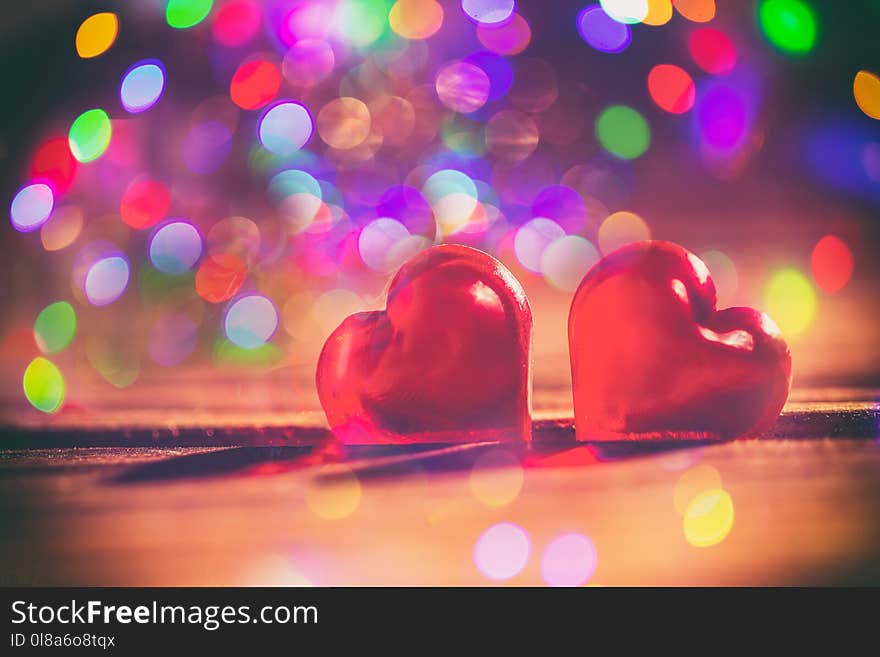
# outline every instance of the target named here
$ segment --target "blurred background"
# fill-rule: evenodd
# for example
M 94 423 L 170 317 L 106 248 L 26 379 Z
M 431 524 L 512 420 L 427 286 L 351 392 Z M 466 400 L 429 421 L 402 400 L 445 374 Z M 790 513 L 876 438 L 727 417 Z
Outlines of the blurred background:
M 0 32 L 6 93 L 0 124 L 0 184 L 9 219 L 1 224 L 0 421 L 11 424 L 236 422 L 262 416 L 284 422 L 321 423 L 313 371 L 324 339 L 350 312 L 384 307 L 384 288 L 402 261 L 439 241 L 469 244 L 495 254 L 523 282 L 535 312 L 535 407 L 557 410 L 570 384 L 566 324 L 571 296 L 581 277 L 600 256 L 630 241 L 651 238 L 676 241 L 704 258 L 715 278 L 720 306 L 753 305 L 772 315 L 792 346 L 796 389 L 880 384 L 880 315 L 877 311 L 880 190 L 880 3 L 811 1 L 613 0 L 597 3 L 496 0 L 145 0 L 125 3 L 44 1 L 5 6 Z

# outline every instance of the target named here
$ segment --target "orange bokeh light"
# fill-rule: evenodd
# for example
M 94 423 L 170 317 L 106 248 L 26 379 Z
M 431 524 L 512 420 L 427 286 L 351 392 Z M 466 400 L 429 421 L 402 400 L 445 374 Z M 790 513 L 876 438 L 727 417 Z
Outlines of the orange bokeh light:
M 851 277 L 854 264 L 852 252 L 843 240 L 833 235 L 825 235 L 814 247 L 811 257 L 811 269 L 816 283 L 822 290 L 832 293 L 840 290 L 847 284 Z

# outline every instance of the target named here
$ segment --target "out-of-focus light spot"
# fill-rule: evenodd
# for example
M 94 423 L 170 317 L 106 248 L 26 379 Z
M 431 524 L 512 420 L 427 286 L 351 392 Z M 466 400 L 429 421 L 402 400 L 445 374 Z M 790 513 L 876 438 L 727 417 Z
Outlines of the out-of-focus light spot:
M 868 116 L 875 119 L 880 119 L 880 76 L 866 70 L 861 70 L 855 75 L 853 86 L 853 91 L 855 100 L 860 109 Z
M 599 259 L 599 253 L 593 244 L 585 238 L 575 235 L 566 235 L 555 240 L 546 247 L 541 258 L 541 271 L 548 282 L 558 289 L 564 292 L 572 292 L 576 290 L 584 276 Z
M 630 45 L 632 38 L 630 25 L 618 21 L 609 16 L 600 5 L 590 5 L 581 10 L 577 18 L 577 29 L 584 41 L 593 48 L 601 52 L 613 54 L 622 52 Z
M 310 310 L 311 317 L 315 320 L 325 336 L 329 335 L 348 316 L 364 309 L 364 301 L 354 292 L 344 289 L 334 289 L 324 293 L 316 299 Z
M 115 13 L 103 12 L 91 16 L 84 20 L 76 32 L 75 41 L 76 51 L 81 58 L 91 58 L 96 57 L 107 51 L 113 45 L 118 33 L 118 19 Z
M 678 66 L 667 64 L 661 64 L 653 67 L 648 75 L 648 88 L 652 99 L 661 109 L 674 114 L 681 114 L 691 109 L 694 105 L 696 92 L 693 80 L 689 74 Z
M 704 88 L 695 111 L 697 124 L 703 143 L 709 148 L 722 153 L 730 153 L 736 150 L 744 141 L 748 134 L 750 122 L 750 111 L 749 100 L 741 90 L 734 86 L 722 82 Z
M 261 7 L 255 0 L 227 0 L 215 11 L 212 26 L 213 35 L 216 41 L 226 46 L 233 47 L 245 45 L 256 35 L 260 27 L 261 19 Z
M 854 264 L 852 252 L 843 240 L 834 235 L 826 235 L 820 239 L 813 249 L 811 256 L 811 269 L 817 285 L 826 292 L 833 293 L 843 288 L 851 278 Z
M 485 576 L 494 580 L 502 580 L 511 578 L 522 571 L 529 559 L 531 546 L 529 537 L 525 530 L 515 524 L 508 522 L 503 522 L 488 528 L 477 540 L 474 551 L 474 562 L 479 571 Z
M 130 269 L 127 260 L 121 255 L 112 255 L 99 260 L 90 267 L 86 275 L 84 283 L 84 291 L 89 302 L 96 306 L 104 306 L 114 302 L 122 295 L 128 284 L 130 276 Z
M 560 587 L 575 587 L 582 586 L 592 577 L 597 565 L 597 553 L 594 545 L 588 537 L 577 533 L 568 533 L 555 537 L 545 549 L 542 559 L 541 568 L 543 579 L 549 586 Z
M 228 127 L 219 121 L 208 120 L 192 125 L 183 142 L 183 159 L 188 169 L 194 173 L 207 174 L 214 172 L 224 164 L 231 150 L 232 136 Z
M 59 369 L 50 361 L 43 357 L 37 357 L 30 362 L 24 373 L 23 380 L 23 388 L 26 398 L 36 409 L 46 413 L 54 413 L 60 408 L 64 401 L 66 388 L 64 379 Z
M 30 232 L 38 229 L 47 221 L 52 212 L 54 205 L 54 195 L 51 188 L 47 184 L 38 183 L 24 186 L 15 196 L 10 206 L 10 216 L 13 227 L 20 232 Z
M 228 300 L 237 294 L 245 280 L 247 272 L 245 264 L 238 256 L 228 253 L 214 253 L 204 260 L 197 271 L 195 278 L 195 289 L 200 297 L 211 303 L 218 303 Z
M 273 303 L 266 297 L 255 294 L 251 294 L 239 298 L 232 302 L 226 311 L 224 321 L 224 327 L 227 338 L 236 345 L 246 349 L 255 349 L 267 342 L 274 334 L 278 325 L 278 313 Z
M 312 118 L 305 106 L 297 102 L 283 101 L 270 107 L 261 118 L 259 125 L 259 137 L 264 147 L 275 154 L 284 156 L 294 154 L 307 143 L 312 135 L 313 125 Z
M 141 229 L 151 227 L 165 217 L 170 207 L 171 197 L 169 190 L 161 181 L 145 178 L 139 178 L 132 182 L 123 194 L 120 204 L 120 215 L 124 223 L 136 229 Z
M 483 25 L 496 25 L 507 21 L 511 16 L 515 9 L 515 0 L 462 0 L 461 5 L 465 14 L 476 22 Z
M 165 85 L 165 73 L 162 64 L 157 60 L 145 60 L 136 64 L 127 71 L 122 80 L 120 88 L 120 98 L 123 106 L 129 113 L 140 113 L 149 109 L 159 100 Z
M 407 228 L 401 223 L 394 219 L 388 218 L 379 218 L 369 223 L 362 229 L 358 238 L 358 250 L 364 263 L 372 270 L 382 273 L 389 273 L 395 271 L 416 252 L 428 245 L 428 240 L 419 236 L 412 236 Z
M 670 21 L 673 15 L 672 0 L 648 0 L 648 13 L 642 21 L 643 24 L 654 26 L 659 26 L 664 25 Z
M 704 71 L 711 74 L 722 75 L 729 73 L 735 68 L 737 61 L 737 53 L 734 44 L 726 34 L 718 29 L 710 27 L 700 27 L 691 32 L 688 39 L 688 50 L 695 63 Z
M 422 193 L 431 205 L 438 203 L 445 196 L 456 193 L 467 195 L 475 200 L 478 195 L 476 186 L 472 179 L 465 173 L 452 169 L 444 169 L 434 173 L 425 181 L 422 187 Z
M 105 152 L 111 140 L 112 130 L 110 119 L 104 110 L 95 108 L 84 112 L 75 119 L 70 128 L 68 137 L 70 149 L 73 155 L 79 162 L 86 163 L 96 160 Z
M 782 268 L 771 275 L 766 286 L 764 297 L 766 311 L 787 337 L 795 336 L 804 332 L 813 320 L 817 306 L 815 293 L 812 286 L 806 276 L 796 269 L 792 268 Z
M 758 16 L 761 29 L 768 40 L 778 49 L 794 55 L 805 55 L 813 49 L 817 35 L 817 25 L 815 15 L 811 6 L 801 0 L 762 0 L 758 8 Z
M 605 13 L 616 21 L 625 24 L 633 24 L 642 22 L 648 15 L 649 11 L 648 0 L 600 0 L 600 4 Z
M 316 85 L 332 73 L 335 65 L 335 57 L 333 49 L 326 41 L 318 39 L 303 39 L 296 42 L 285 55 L 282 66 L 284 76 L 291 84 L 303 87 Z
M 507 506 L 517 498 L 522 488 L 524 479 L 524 470 L 515 455 L 504 449 L 498 448 L 485 452 L 474 463 L 469 479 L 470 489 L 475 498 L 487 507 L 496 508 Z
M 481 44 L 489 51 L 502 55 L 515 55 L 521 53 L 529 44 L 531 40 L 531 29 L 527 21 L 519 13 L 514 13 L 510 21 L 497 25 L 477 25 L 477 36 Z
M 365 48 L 376 42 L 385 31 L 389 9 L 389 3 L 385 0 L 339 0 L 335 7 L 332 18 L 332 24 L 334 33 L 338 38 L 356 48 Z
M 648 149 L 651 139 L 650 129 L 647 122 L 640 113 L 629 107 L 621 105 L 616 105 L 604 109 L 597 118 L 595 128 L 597 138 L 602 146 L 610 153 L 622 159 L 634 159 L 639 157 Z
M 645 221 L 637 214 L 626 211 L 618 211 L 608 216 L 599 227 L 598 236 L 599 247 L 604 256 L 627 244 L 647 240 L 651 237 L 650 229 Z
M 77 206 L 62 206 L 55 209 L 48 220 L 43 225 L 40 232 L 41 242 L 46 251 L 57 251 L 65 248 L 74 242 L 81 233 L 83 225 L 83 211 Z
M 170 275 L 179 275 L 189 271 L 198 260 L 201 255 L 203 246 L 202 238 L 195 226 L 186 222 L 171 222 L 159 228 L 152 237 L 149 247 L 149 256 L 152 263 L 158 270 Z
M 697 494 L 688 504 L 684 513 L 683 526 L 685 538 L 689 544 L 695 547 L 708 547 L 718 544 L 726 538 L 732 529 L 734 521 L 734 505 L 729 493 L 722 489 L 717 488 Z
M 166 20 L 169 26 L 178 29 L 184 29 L 192 27 L 202 22 L 210 12 L 213 5 L 213 0 L 168 0 L 166 7 Z
M 140 363 L 137 351 L 133 350 L 131 344 L 126 344 L 121 347 L 113 344 L 98 336 L 94 336 L 86 341 L 86 354 L 90 364 L 109 383 L 115 387 L 120 389 L 128 387 L 136 381 L 140 371 Z
M 676 511 L 681 515 L 685 514 L 690 503 L 695 497 L 701 493 L 722 488 L 722 481 L 721 476 L 716 468 L 707 464 L 698 464 L 688 469 L 680 475 L 673 489 L 673 505 Z
M 341 97 L 333 100 L 326 104 L 318 114 L 317 121 L 318 132 L 324 142 L 333 148 L 342 149 L 351 149 L 363 143 L 370 134 L 371 118 L 367 105 L 357 98 L 349 97 Z
M 715 17 L 716 11 L 716 7 L 715 0 L 674 0 L 674 6 L 678 13 L 688 20 L 694 22 L 703 23 L 711 21 Z
M 551 243 L 565 236 L 565 230 L 555 222 L 546 218 L 539 217 L 529 221 L 521 226 L 517 231 L 514 238 L 514 250 L 518 260 L 524 267 L 534 273 L 541 273 L 542 259 L 545 250 Z
M 175 313 L 162 317 L 154 323 L 150 331 L 148 343 L 148 349 L 151 359 L 159 365 L 166 367 L 172 367 L 181 363 L 189 357 L 195 348 L 198 330 L 196 323 L 185 314 Z
M 348 517 L 355 512 L 360 504 L 362 495 L 361 485 L 355 472 L 346 466 L 340 465 L 322 471 L 309 479 L 305 491 L 305 500 L 308 507 L 316 516 L 325 520 L 340 520 Z
M 259 59 L 242 63 L 233 75 L 230 84 L 230 99 L 242 109 L 251 110 L 262 108 L 277 95 L 281 82 L 281 74 L 277 65 L 265 60 Z
M 435 87 L 438 96 L 442 103 L 454 111 L 462 113 L 471 113 L 482 107 L 488 99 L 490 90 L 490 80 L 484 71 L 475 65 L 459 61 L 447 65 L 440 70 L 436 78 Z
M 238 257 L 244 262 L 252 262 L 260 252 L 261 238 L 260 229 L 255 222 L 245 217 L 236 216 L 223 219 L 212 226 L 207 235 L 207 253 L 213 254 L 229 253 Z
M 71 152 L 68 140 L 64 137 L 55 137 L 47 140 L 37 149 L 32 160 L 30 168 L 30 178 L 35 181 L 48 183 L 57 196 L 68 190 L 72 184 L 77 170 L 77 161 Z
M 403 38 L 413 40 L 426 39 L 435 34 L 442 26 L 444 15 L 443 7 L 434 0 L 397 0 L 390 10 L 388 19 L 391 30 Z
M 709 269 L 716 288 L 719 306 L 730 306 L 738 289 L 738 274 L 735 264 L 731 258 L 721 251 L 712 250 L 699 255 Z
M 75 336 L 77 324 L 76 314 L 71 304 L 65 301 L 59 301 L 46 306 L 38 315 L 34 324 L 34 336 L 38 347 L 44 354 L 52 354 L 60 352 L 68 346 Z
M 485 138 L 486 146 L 492 155 L 505 162 L 512 163 L 522 161 L 534 152 L 539 142 L 539 131 L 535 122 L 528 114 L 514 110 L 501 110 L 491 117 L 486 127 Z

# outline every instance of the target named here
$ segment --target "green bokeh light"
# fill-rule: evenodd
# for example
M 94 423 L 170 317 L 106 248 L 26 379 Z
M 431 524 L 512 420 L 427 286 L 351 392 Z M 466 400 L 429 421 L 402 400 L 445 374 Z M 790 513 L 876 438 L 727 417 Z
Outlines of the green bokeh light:
M 168 0 L 166 7 L 166 19 L 169 26 L 178 29 L 184 29 L 192 27 L 198 24 L 204 20 L 210 12 L 213 4 L 213 0 Z
M 45 413 L 54 413 L 61 407 L 65 396 L 65 383 L 61 373 L 55 365 L 47 359 L 42 357 L 36 357 L 26 368 L 23 379 L 23 390 L 28 401 L 37 409 Z
M 619 105 L 607 107 L 599 114 L 595 126 L 596 136 L 601 145 L 610 153 L 623 159 L 633 159 L 642 155 L 650 145 L 651 137 L 649 125 L 639 112 L 627 106 Z
M 767 39 L 777 48 L 785 52 L 798 55 L 808 54 L 814 47 L 817 35 L 817 24 L 815 14 L 811 6 L 801 0 L 761 0 L 758 11 L 758 17 L 761 28 Z
M 106 112 L 101 109 L 91 109 L 79 115 L 71 125 L 69 133 L 69 143 L 72 154 L 80 162 L 85 163 L 93 161 L 100 157 L 106 150 L 110 143 L 112 132 L 110 120 Z
M 77 324 L 76 314 L 71 304 L 65 301 L 60 301 L 46 306 L 38 315 L 34 324 L 34 335 L 38 346 L 43 353 L 50 354 L 58 353 L 67 347 L 75 336 Z

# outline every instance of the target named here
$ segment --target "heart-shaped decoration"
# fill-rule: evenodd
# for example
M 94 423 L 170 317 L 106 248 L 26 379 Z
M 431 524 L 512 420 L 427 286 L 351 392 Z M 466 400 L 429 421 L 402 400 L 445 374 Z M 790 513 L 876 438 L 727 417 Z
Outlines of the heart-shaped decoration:
M 342 443 L 401 442 L 467 442 L 481 440 L 528 440 L 530 436 L 532 314 L 522 286 L 500 262 L 479 250 L 459 245 L 440 245 L 420 252 L 401 267 L 389 287 L 386 310 L 351 314 L 327 339 L 318 362 L 316 381 L 320 400 L 334 434 Z
M 716 311 L 716 290 L 706 265 L 692 253 L 674 243 L 649 241 L 625 246 L 603 258 L 584 277 L 574 297 L 569 316 L 569 337 L 577 440 L 620 440 L 654 438 L 727 438 L 761 433 L 773 424 L 788 397 L 791 379 L 791 353 L 775 324 L 766 314 L 752 308 L 737 307 Z

